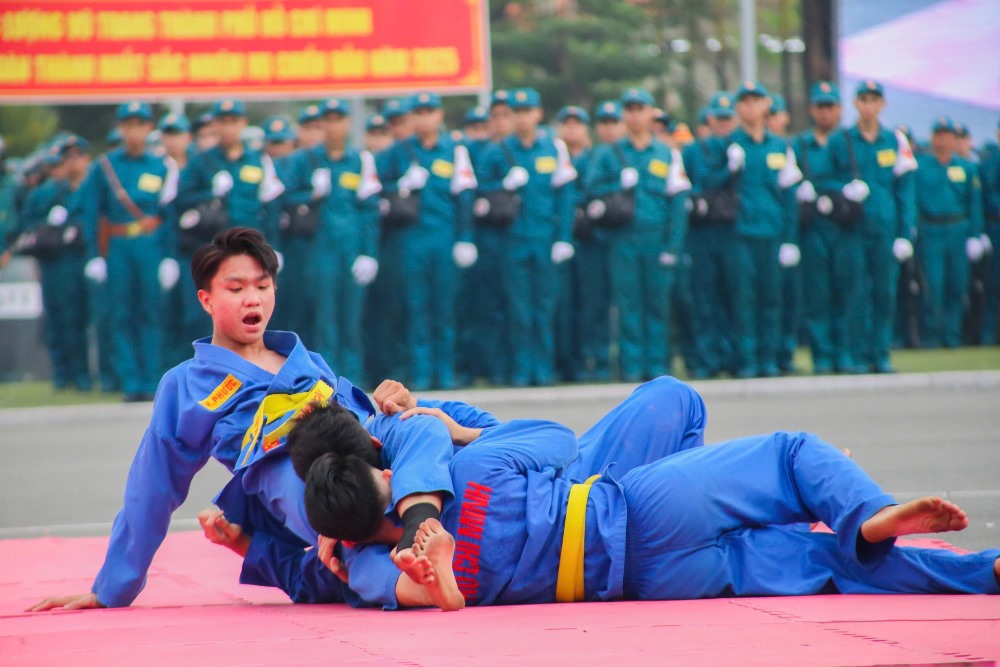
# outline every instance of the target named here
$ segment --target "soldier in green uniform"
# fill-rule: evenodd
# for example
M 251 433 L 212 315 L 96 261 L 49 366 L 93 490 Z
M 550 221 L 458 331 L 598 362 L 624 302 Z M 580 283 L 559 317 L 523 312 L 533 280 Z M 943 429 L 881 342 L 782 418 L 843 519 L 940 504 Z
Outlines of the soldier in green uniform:
M 638 88 L 625 90 L 621 98 L 627 135 L 615 143 L 597 147 L 588 168 L 585 181 L 585 190 L 589 199 L 588 212 L 595 213 L 608 205 L 600 198 L 621 192 L 635 204 L 632 214 L 608 228 L 612 298 L 619 312 L 619 364 L 621 379 L 626 382 L 637 382 L 670 373 L 671 360 L 668 324 L 673 273 L 682 252 L 687 224 L 686 200 L 690 188 L 679 151 L 673 151 L 652 136 L 653 100 L 648 91 Z
M 102 156 L 91 172 L 81 196 L 84 202 L 83 225 L 87 260 L 83 275 L 97 283 L 107 282 L 110 316 L 114 339 L 114 361 L 126 401 L 151 400 L 162 372 L 163 334 L 161 285 L 170 274 L 176 276 L 177 266 L 165 245 L 164 208 L 176 195 L 176 175 L 163 160 L 146 151 L 144 141 L 153 127 L 152 111 L 148 103 L 128 102 L 119 107 L 117 115 L 123 140 L 122 147 Z
M 514 132 L 484 152 L 480 176 L 480 192 L 504 191 L 517 194 L 522 201 L 515 218 L 497 229 L 497 239 L 501 252 L 499 272 L 488 278 L 502 285 L 508 321 L 510 382 L 515 386 L 548 385 L 554 381 L 554 320 L 558 289 L 556 266 L 572 258 L 575 251 L 571 243 L 573 207 L 572 192 L 567 186 L 576 176 L 564 143 L 538 128 L 542 116 L 541 97 L 535 89 L 525 88 L 512 91 L 507 101 L 514 113 Z
M 392 142 L 392 137 L 389 131 L 388 123 L 382 114 L 378 113 L 370 116 L 366 122 L 365 129 L 364 148 L 374 155 L 388 148 Z
M 735 128 L 735 100 L 729 93 L 721 91 L 714 94 L 704 113 L 704 122 L 708 134 L 685 148 L 682 154 L 692 184 L 690 222 L 685 242 L 686 250 L 691 259 L 692 323 L 695 333 L 696 352 L 693 356 L 694 363 L 687 369 L 689 376 L 695 379 L 711 378 L 733 367 L 733 287 L 738 279 L 733 254 L 735 243 L 735 203 L 734 185 L 730 182 L 726 156 L 727 138 Z
M 283 159 L 288 157 L 296 149 L 295 142 L 295 132 L 290 119 L 284 116 L 279 115 L 266 118 L 261 125 L 264 131 L 264 151 L 276 164 Z
M 281 239 L 286 267 L 283 276 L 283 290 L 295 293 L 294 308 L 287 319 L 287 326 L 298 333 L 310 348 L 321 354 L 331 366 L 348 377 L 363 378 L 362 315 L 364 288 L 373 281 L 378 271 L 376 252 L 379 183 L 373 157 L 366 151 L 359 152 L 348 145 L 351 124 L 348 102 L 331 98 L 322 105 L 326 140 L 318 146 L 298 151 L 290 157 L 283 171 L 286 187 L 284 203 L 288 212 Z M 301 206 L 311 207 L 311 216 L 303 219 Z
M 829 138 L 839 130 L 841 109 L 839 88 L 833 82 L 817 82 L 811 89 L 809 110 L 814 126 L 800 135 L 794 141 L 795 154 L 804 179 L 797 189 L 796 198 L 800 204 L 802 252 L 803 286 L 806 322 L 815 374 L 855 372 L 854 354 L 857 341 L 852 338 L 858 328 L 854 325 L 861 287 L 862 250 L 859 220 L 846 218 L 836 220 L 828 214 L 832 212 L 833 200 L 840 188 L 832 171 L 833 167 L 828 149 Z
M 925 272 L 928 290 L 924 304 L 924 325 L 922 329 L 922 345 L 926 347 L 956 347 L 960 345 L 964 300 L 968 287 L 971 262 L 979 262 L 984 253 L 982 211 L 982 196 L 976 166 L 956 154 L 957 137 L 954 123 L 948 117 L 937 117 L 932 128 L 931 152 L 917 155 L 918 168 L 915 175 L 917 214 L 917 256 Z
M 185 330 L 184 306 L 201 310 L 196 297 L 196 290 L 190 277 L 190 266 L 178 264 L 178 275 L 174 284 L 164 284 L 164 330 L 165 340 L 164 365 L 169 368 L 191 357 L 192 353 L 191 343 L 200 332 Z M 185 168 L 190 157 L 196 150 L 192 143 L 191 124 L 183 114 L 169 113 L 160 118 L 157 127 L 161 136 L 160 140 L 165 152 L 165 160 L 171 161 L 174 168 L 179 171 Z M 164 209 L 165 245 L 176 260 L 176 233 L 179 214 L 175 200 Z
M 882 127 L 878 118 L 885 106 L 883 86 L 876 81 L 864 81 L 857 87 L 855 103 L 859 116 L 857 124 L 843 133 L 835 132 L 827 143 L 834 174 L 829 186 L 838 187 L 846 199 L 864 205 L 859 227 L 862 236 L 864 284 L 859 306 L 860 330 L 856 335 L 865 348 L 855 352 L 854 363 L 862 369 L 883 373 L 893 372 L 890 356 L 899 262 L 907 261 L 913 254 L 912 240 L 915 229 L 915 199 L 913 173 L 917 165 L 903 133 Z
M 304 149 L 312 148 L 324 142 L 325 131 L 322 122 L 322 116 L 321 105 L 316 103 L 311 103 L 302 108 L 298 116 L 298 126 L 296 132 L 296 140 L 297 148 Z
M 403 283 L 406 320 L 406 347 L 410 354 L 410 378 L 413 388 L 452 388 L 456 386 L 455 363 L 455 309 L 456 286 L 455 267 L 467 268 L 476 262 L 476 251 L 472 239 L 472 202 L 476 181 L 467 149 L 451 140 L 442 129 L 443 114 L 440 95 L 423 91 L 413 97 L 414 136 L 396 143 L 377 158 L 379 177 L 385 189 L 419 197 L 417 216 L 391 230 L 383 226 L 382 231 L 400 251 L 394 258 L 402 283 L 393 283 L 392 288 L 398 291 Z M 383 313 L 385 305 L 372 304 Z

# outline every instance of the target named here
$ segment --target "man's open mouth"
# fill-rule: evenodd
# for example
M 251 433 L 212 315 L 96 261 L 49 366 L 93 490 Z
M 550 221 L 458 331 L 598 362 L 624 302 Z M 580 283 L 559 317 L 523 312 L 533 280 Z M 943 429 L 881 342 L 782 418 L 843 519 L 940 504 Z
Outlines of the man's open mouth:
M 262 320 L 262 315 L 255 313 L 252 313 L 245 315 L 242 321 L 245 325 L 255 325 L 259 324 Z

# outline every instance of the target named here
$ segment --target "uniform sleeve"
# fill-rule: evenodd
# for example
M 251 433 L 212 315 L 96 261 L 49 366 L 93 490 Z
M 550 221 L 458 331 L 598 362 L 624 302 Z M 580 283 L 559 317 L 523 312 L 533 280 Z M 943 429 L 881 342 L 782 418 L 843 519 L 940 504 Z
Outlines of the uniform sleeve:
M 477 407 L 458 401 L 447 401 L 428 399 L 420 399 L 417 404 L 422 407 L 438 408 L 462 426 L 469 428 L 491 428 L 503 423 L 493 415 Z
M 702 190 L 702 173 L 705 167 L 704 160 L 699 140 L 683 148 L 682 155 L 685 169 L 692 186 L 690 193 L 692 195 L 698 195 Z
M 239 583 L 280 588 L 294 603 L 345 603 L 344 585 L 318 558 L 316 549 L 303 549 L 300 545 L 288 542 L 262 531 L 256 531 L 253 536 L 249 549 L 244 559 Z
M 385 437 L 381 438 L 382 444 L 381 457 L 384 467 L 392 470 L 391 488 L 392 492 L 392 502 L 386 514 L 394 512 L 399 501 L 408 496 L 420 493 L 445 493 L 445 500 L 455 495 L 449 466 L 453 449 L 451 437 L 446 425 L 440 420 L 431 416 L 417 415 L 404 421 L 396 417 L 386 417 L 383 421 Z M 379 437 L 380 433 L 373 429 L 373 435 Z
M 477 191 L 482 193 L 497 192 L 503 189 L 502 181 L 506 172 L 506 164 L 501 149 L 494 143 L 483 147 L 474 165 L 478 184 Z
M 171 427 L 179 422 L 178 407 L 170 394 L 161 383 L 150 426 L 144 435 L 130 469 L 126 483 L 123 507 L 115 518 L 105 560 L 92 588 L 100 603 L 109 607 L 129 606 L 145 586 L 147 572 L 153 557 L 167 533 L 171 515 L 185 500 L 193 477 L 206 463 L 210 455 L 209 443 L 197 443 L 205 446 L 188 446 L 173 437 Z
M 385 545 L 373 544 L 342 550 L 342 560 L 349 574 L 349 587 L 354 596 L 348 595 L 346 600 L 354 607 L 380 606 L 385 610 L 394 610 L 398 608 L 396 593 L 396 585 L 402 573 L 391 560 L 390 555 L 391 548 Z
M 984 231 L 982 187 L 980 176 L 980 166 L 975 164 L 970 163 L 966 166 L 970 175 L 968 191 L 969 200 L 968 203 L 969 216 L 971 224 L 971 232 L 970 236 L 980 236 Z
M 284 163 L 284 167 L 280 173 L 281 180 L 285 183 L 285 191 L 283 195 L 285 205 L 290 208 L 310 203 L 312 199 L 312 187 L 311 183 L 312 173 L 310 155 L 306 152 L 310 149 L 300 149 L 290 156 Z
M 706 141 L 705 151 L 708 155 L 703 155 L 703 165 L 700 176 L 702 190 L 720 189 L 729 186 L 733 180 L 734 175 L 729 171 L 728 160 L 725 156 L 730 144 L 735 142 L 729 138 L 720 138 L 716 137 Z
M 555 193 L 557 218 L 556 225 L 557 233 L 555 241 L 572 242 L 572 231 L 578 195 L 574 179 L 557 189 Z
M 898 215 L 895 233 L 897 238 L 904 238 L 912 241 L 915 237 L 917 211 L 916 206 L 916 192 L 915 187 L 916 171 L 909 171 L 895 179 L 895 195 Z
M 180 174 L 176 202 L 179 211 L 183 212 L 211 199 L 211 177 L 206 174 L 205 153 L 196 153 L 191 155 L 187 164 Z
M 47 182 L 35 188 L 31 191 L 26 199 L 22 208 L 20 228 L 21 231 L 31 229 L 44 222 L 52 201 L 53 189 L 51 181 Z
M 994 221 L 1000 220 L 1000 152 L 992 154 L 991 158 L 982 164 L 980 176 L 982 186 L 984 219 Z
M 475 195 L 475 190 L 468 188 L 453 196 L 456 216 L 455 222 L 456 226 L 456 239 L 460 241 L 471 242 L 473 239 L 473 203 Z
M 80 201 L 81 206 L 80 210 L 86 255 L 88 259 L 98 256 L 98 231 L 101 212 L 106 209 L 106 203 L 107 190 L 103 173 L 96 159 L 91 165 L 87 177 L 81 186 Z
M 475 467 L 514 470 L 521 474 L 549 469 L 561 470 L 578 457 L 578 443 L 574 433 L 567 428 L 554 422 L 539 420 L 514 420 L 500 426 L 474 441 L 454 454 L 453 467 L 457 470 L 469 465 L 469 457 L 475 457 Z
M 587 199 L 603 196 L 621 190 L 621 182 L 620 177 L 621 167 L 612 147 L 603 144 L 595 150 L 586 170 L 586 175 L 583 187 Z
M 669 253 L 678 256 L 683 252 L 688 226 L 688 215 L 687 204 L 690 198 L 690 191 L 682 191 L 669 198 L 668 224 L 665 231 L 664 250 Z
M 398 155 L 401 149 L 399 141 L 375 156 L 376 170 L 384 191 L 391 192 L 395 192 L 399 190 L 398 181 L 402 176 L 404 169 L 400 168 Z
M 833 191 L 839 190 L 854 178 L 853 168 L 848 150 L 844 132 L 838 131 L 831 136 L 828 143 L 829 158 L 832 167 L 828 177 L 814 184 L 818 189 Z

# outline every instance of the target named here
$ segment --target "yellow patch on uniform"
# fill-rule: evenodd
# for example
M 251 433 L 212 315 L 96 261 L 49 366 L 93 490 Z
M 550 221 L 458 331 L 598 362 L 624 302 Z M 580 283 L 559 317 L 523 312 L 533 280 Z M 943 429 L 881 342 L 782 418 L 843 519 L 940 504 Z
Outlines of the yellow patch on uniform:
M 554 173 L 557 167 L 557 161 L 555 157 L 549 156 L 540 156 L 535 159 L 535 171 L 540 174 L 549 174 Z
M 952 182 L 957 183 L 965 183 L 967 178 L 965 168 L 957 165 L 948 167 L 947 172 L 948 179 Z
M 245 165 L 240 169 L 239 176 L 241 181 L 248 183 L 256 184 L 261 182 L 263 178 L 263 171 L 260 167 L 252 165 Z
M 453 163 L 440 159 L 435 159 L 431 166 L 431 172 L 436 175 L 443 178 L 451 178 L 454 173 L 454 167 Z
M 348 190 L 357 190 L 360 184 L 361 179 L 360 174 L 349 172 L 342 172 L 339 178 L 338 182 L 341 188 Z
M 895 165 L 897 161 L 897 155 L 895 149 L 885 149 L 877 152 L 876 156 L 878 165 L 880 167 L 890 167 Z
M 138 180 L 138 189 L 144 192 L 154 193 L 159 192 L 162 186 L 163 179 L 159 176 L 147 173 L 143 173 Z
M 658 159 L 652 159 L 649 163 L 648 169 L 650 173 L 657 177 L 666 178 L 669 171 L 669 167 L 667 163 Z
M 244 437 L 241 447 L 241 465 L 245 465 L 250 459 L 258 443 L 262 442 L 262 447 L 265 452 L 276 447 L 295 425 L 295 419 L 300 416 L 305 408 L 313 402 L 328 403 L 335 389 L 320 379 L 309 391 L 293 394 L 269 394 L 262 401 Z M 273 423 L 285 419 L 283 423 L 269 433 L 264 434 L 263 430 L 266 425 Z
M 230 373 L 207 397 L 198 403 L 210 411 L 213 411 L 222 405 L 238 391 L 243 383 Z
M 766 163 L 768 168 L 774 170 L 779 170 L 785 168 L 787 161 L 787 157 L 786 153 L 768 153 L 766 157 Z

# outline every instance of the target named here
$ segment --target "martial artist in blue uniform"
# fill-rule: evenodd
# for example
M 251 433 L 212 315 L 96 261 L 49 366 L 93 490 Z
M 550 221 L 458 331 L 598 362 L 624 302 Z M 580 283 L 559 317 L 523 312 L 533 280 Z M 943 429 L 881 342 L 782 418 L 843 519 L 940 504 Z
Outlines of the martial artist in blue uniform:
M 364 420 L 375 412 L 367 396 L 347 379 L 338 377 L 318 354 L 307 351 L 293 332 L 264 332 L 274 306 L 273 277 L 277 269 L 277 257 L 258 232 L 241 227 L 225 231 L 195 253 L 193 264 L 203 306 L 213 316 L 214 336 L 194 342 L 194 357 L 171 370 L 160 381 L 150 422 L 127 477 L 123 508 L 115 519 L 105 561 L 89 594 L 44 600 L 32 609 L 67 608 L 117 607 L 130 605 L 144 587 L 151 560 L 165 536 L 172 512 L 183 503 L 195 474 L 213 457 L 240 478 L 243 494 L 268 510 L 274 519 L 299 538 L 313 544 L 315 537 L 302 508 L 302 486 L 282 448 L 292 421 L 307 404 L 334 400 Z
M 400 571 L 390 564 L 389 549 L 381 545 L 366 545 L 352 550 L 337 546 L 337 557 L 351 565 L 351 592 L 327 576 L 318 576 L 315 550 L 303 551 L 304 544 L 286 533 L 260 510 L 225 492 L 216 502 L 225 512 L 225 518 L 253 536 L 245 552 L 240 583 L 280 587 L 296 602 L 337 602 L 345 600 L 354 605 L 381 604 L 393 609 L 398 604 L 394 596 L 400 593 Z M 573 480 L 582 480 L 614 463 L 618 472 L 629 471 L 675 453 L 701 447 L 707 418 L 702 398 L 692 388 L 668 376 L 643 384 L 579 438 L 578 452 L 559 474 Z M 393 460 L 391 452 L 406 447 L 423 454 L 424 477 L 418 482 L 426 489 L 445 484 L 426 471 L 427 464 L 440 456 L 441 435 L 425 425 L 418 431 L 406 426 L 406 418 L 379 416 L 365 424 L 371 434 L 380 439 L 383 466 Z M 487 412 L 461 402 L 420 400 L 416 412 L 430 414 L 440 411 L 463 429 L 503 430 L 504 438 L 534 442 L 536 447 L 548 447 L 534 426 L 537 422 L 512 422 L 506 425 Z M 399 471 L 393 467 L 394 479 L 399 480 Z M 299 439 L 292 446 L 304 447 Z M 305 458 L 293 453 L 293 460 Z M 224 544 L 206 531 L 212 540 Z M 293 484 L 288 492 L 298 491 Z
M 487 430 L 453 456 L 450 466 L 456 498 L 445 503 L 441 524 L 455 539 L 453 566 L 457 587 L 467 604 L 512 604 L 629 599 L 680 599 L 764 595 L 803 595 L 823 593 L 1000 593 L 999 549 L 961 555 L 946 550 L 895 547 L 896 535 L 964 528 L 969 521 L 958 507 L 939 499 L 926 498 L 899 506 L 848 457 L 811 434 L 781 432 L 678 453 L 621 475 L 612 467 L 581 485 L 557 474 L 577 455 L 573 432 L 557 424 L 543 421 L 516 421 Z M 364 572 L 348 559 L 351 587 L 366 599 L 392 607 L 396 600 L 370 598 L 376 590 L 364 590 Z M 823 519 L 836 534 L 805 532 L 782 524 Z M 389 492 L 392 484 L 385 473 L 370 478 L 381 496 Z M 321 525 L 335 517 L 317 515 L 307 502 L 310 519 Z M 362 510 L 349 504 L 339 509 L 348 515 Z M 392 464 L 392 451 L 381 453 Z

